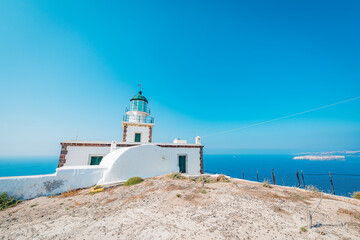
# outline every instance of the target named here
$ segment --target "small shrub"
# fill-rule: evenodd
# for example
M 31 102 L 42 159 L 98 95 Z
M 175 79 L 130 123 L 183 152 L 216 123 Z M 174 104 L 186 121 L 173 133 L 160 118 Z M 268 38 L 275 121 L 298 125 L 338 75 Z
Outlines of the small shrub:
M 203 176 L 199 177 L 197 180 L 200 182 L 205 183 L 209 183 L 216 182 L 216 179 L 213 179 L 209 177 Z
M 138 184 L 144 181 L 142 178 L 138 177 L 133 177 L 129 179 L 124 183 L 124 186 L 129 186 Z
M 318 188 L 312 185 L 307 185 L 306 188 L 306 190 L 310 191 L 315 193 L 320 192 Z
M 203 194 L 206 194 L 207 192 L 205 190 L 201 190 L 202 195 Z
M 181 196 L 181 194 L 176 194 L 176 195 L 179 199 Z
M 307 231 L 306 227 L 301 227 L 300 230 L 302 232 L 307 232 Z
M 273 188 L 272 187 L 267 180 L 264 180 L 263 183 L 263 187 L 269 188 Z
M 38 206 L 38 204 L 34 204 L 29 207 L 32 208 Z
M 173 172 L 169 174 L 168 177 L 174 179 L 184 179 L 185 178 L 182 174 L 178 172 L 176 173 Z
M 224 176 L 226 175 L 221 174 L 217 177 L 216 181 L 217 179 L 217 182 L 229 182 L 230 180 L 226 177 Z
M 0 211 L 1 211 L 9 207 L 15 206 L 16 205 L 21 202 L 17 197 L 9 195 L 8 193 L 2 192 L 4 193 L 0 193 Z
M 360 191 L 356 192 L 354 192 L 352 196 L 352 198 L 359 199 L 360 201 Z

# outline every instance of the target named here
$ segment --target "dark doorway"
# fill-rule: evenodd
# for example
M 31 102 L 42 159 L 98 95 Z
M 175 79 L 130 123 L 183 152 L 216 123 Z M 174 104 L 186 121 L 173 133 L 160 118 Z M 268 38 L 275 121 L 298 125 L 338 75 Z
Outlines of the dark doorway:
M 186 173 L 186 156 L 179 156 L 179 172 L 182 173 Z

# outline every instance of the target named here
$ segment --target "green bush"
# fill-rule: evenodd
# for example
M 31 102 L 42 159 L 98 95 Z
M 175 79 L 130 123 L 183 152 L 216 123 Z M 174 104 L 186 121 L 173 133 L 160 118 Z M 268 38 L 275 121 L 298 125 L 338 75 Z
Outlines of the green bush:
M 198 178 L 198 181 L 204 183 L 211 183 L 216 182 L 216 179 L 213 179 L 209 177 L 205 176 L 202 176 Z
M 178 172 L 176 173 L 173 172 L 169 174 L 168 177 L 174 179 L 184 179 L 185 178 L 182 174 Z
M 9 207 L 15 206 L 16 205 L 21 202 L 20 200 L 13 196 L 11 196 L 7 193 L 3 192 L 4 193 L 0 193 L 0 211 L 1 211 Z
M 360 200 L 360 191 L 358 192 L 354 192 L 352 196 L 353 198 L 358 199 Z
M 133 185 L 138 184 L 144 181 L 142 178 L 138 177 L 133 177 L 129 179 L 124 183 L 124 186 L 129 186 Z
M 269 188 L 273 188 L 272 187 L 268 181 L 269 180 L 264 180 L 263 183 L 263 187 Z

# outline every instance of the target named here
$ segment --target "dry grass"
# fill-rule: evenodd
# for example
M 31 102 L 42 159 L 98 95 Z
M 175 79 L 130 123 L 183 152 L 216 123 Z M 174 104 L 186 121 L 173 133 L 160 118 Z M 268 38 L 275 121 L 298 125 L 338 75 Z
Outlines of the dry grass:
M 268 188 L 272 188 L 272 187 L 268 181 L 266 180 L 264 180 L 263 183 L 263 187 Z
M 354 217 L 355 219 L 360 220 L 360 212 L 348 210 L 348 209 L 339 208 L 337 212 L 342 214 L 346 214 Z
M 276 205 L 272 206 L 271 207 L 271 208 L 274 212 L 284 214 L 290 215 L 288 214 L 290 213 L 280 207 L 278 206 L 274 206 Z
M 168 175 L 167 176 L 172 179 L 185 179 L 185 178 L 182 174 L 178 172 L 176 173 L 173 172 Z
M 216 178 L 217 182 L 229 182 L 230 181 L 225 175 L 221 174 Z
M 143 184 L 147 187 L 152 186 L 153 186 L 153 182 L 147 181 Z
M 347 222 L 346 224 L 350 227 L 356 230 L 360 233 L 360 223 L 354 222 Z
M 195 194 L 188 194 L 183 197 L 183 199 L 187 201 L 196 205 L 198 205 L 200 202 L 198 200 L 201 196 L 197 193 Z
M 306 190 L 307 190 L 314 193 L 319 193 L 320 192 L 318 188 L 312 185 L 308 185 L 306 186 Z
M 139 199 L 143 199 L 144 195 L 143 197 L 143 194 L 138 194 L 140 195 L 133 196 L 125 200 L 120 206 L 122 206 L 129 202 Z
M 188 189 L 184 186 L 172 184 L 169 185 L 164 188 L 165 191 L 170 191 L 181 190 Z
M 352 198 L 359 199 L 360 201 L 360 191 L 358 192 L 354 192 L 352 196 Z
M 79 206 L 83 204 L 78 202 L 76 200 L 74 203 L 74 206 Z
M 69 189 L 69 190 L 65 192 L 60 194 L 60 197 L 66 198 L 67 197 L 78 195 L 80 191 L 80 189 L 72 189 L 74 190 Z
M 206 176 L 202 176 L 196 179 L 198 182 L 205 183 L 213 183 L 218 181 L 214 178 L 213 178 Z
M 111 199 L 107 199 L 105 202 L 105 204 L 113 202 L 117 200 L 117 198 L 113 198 Z
M 288 190 L 282 191 L 278 191 L 277 187 L 272 187 L 267 190 L 263 190 L 262 188 L 251 187 L 245 186 L 238 186 L 238 190 L 239 189 L 241 194 L 247 194 L 261 199 L 266 200 L 273 202 L 275 202 L 279 200 L 285 200 L 289 201 L 294 202 L 294 203 L 299 202 L 303 203 L 307 205 L 311 205 L 310 204 L 307 200 L 315 196 L 311 193 L 307 193 L 300 196 L 300 195 L 295 192 L 287 191 Z

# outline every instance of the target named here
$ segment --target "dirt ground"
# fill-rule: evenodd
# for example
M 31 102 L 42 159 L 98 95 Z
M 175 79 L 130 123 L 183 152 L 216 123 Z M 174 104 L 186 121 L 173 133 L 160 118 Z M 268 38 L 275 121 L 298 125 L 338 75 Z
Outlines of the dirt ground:
M 322 202 L 313 217 L 313 225 L 312 229 L 307 229 L 307 211 L 315 208 L 320 199 L 320 193 L 293 188 L 276 186 L 269 188 L 260 183 L 236 179 L 226 182 L 205 183 L 203 188 L 202 183 L 187 179 L 171 179 L 165 175 L 148 179 L 139 184 L 131 186 L 115 186 L 95 194 L 89 194 L 90 189 L 84 189 L 67 194 L 69 196 L 42 197 L 26 201 L 0 212 L 0 239 L 360 239 L 360 201 L 343 197 L 324 195 Z

